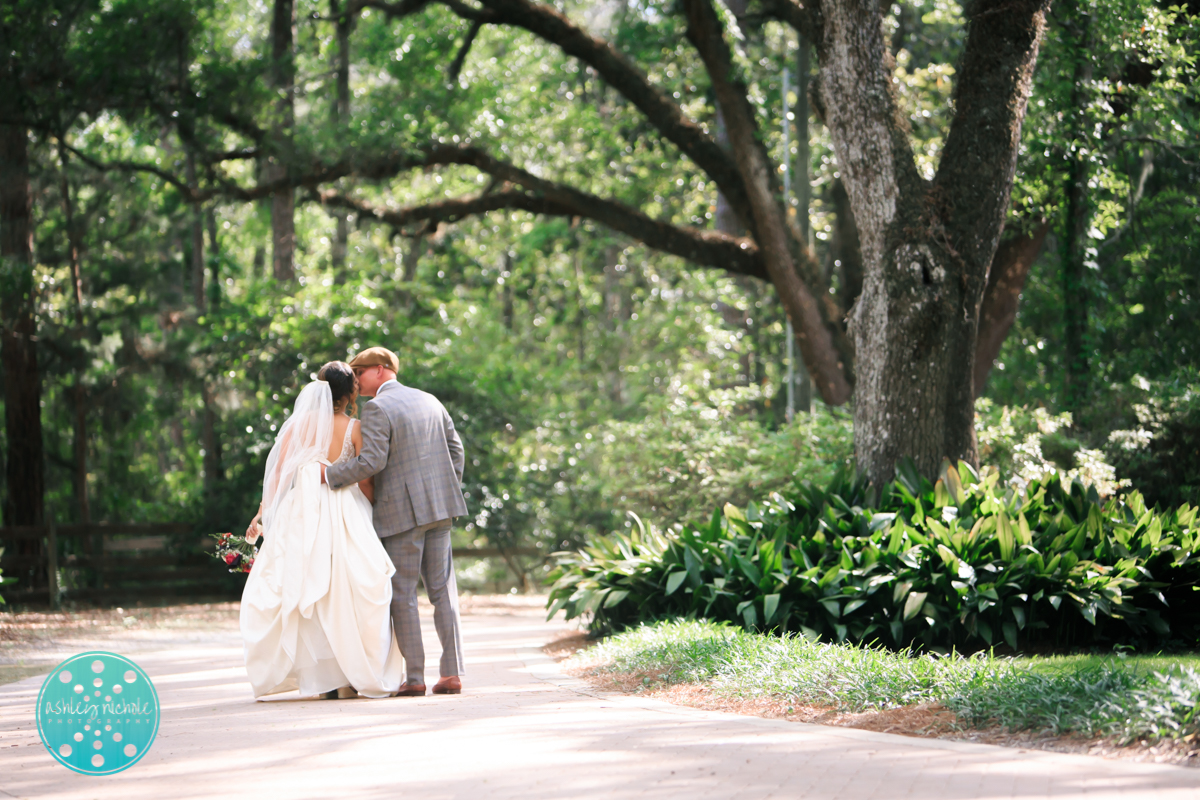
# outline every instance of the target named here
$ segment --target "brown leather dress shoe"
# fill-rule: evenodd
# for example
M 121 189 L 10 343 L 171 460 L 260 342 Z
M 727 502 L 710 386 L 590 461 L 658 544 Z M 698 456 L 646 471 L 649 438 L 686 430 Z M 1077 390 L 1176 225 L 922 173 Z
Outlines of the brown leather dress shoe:
M 427 687 L 422 682 L 421 684 L 405 682 L 400 687 L 398 691 L 392 696 L 401 697 L 406 697 L 425 696 Z
M 462 690 L 461 681 L 458 676 L 442 677 L 433 688 L 433 694 L 461 694 Z

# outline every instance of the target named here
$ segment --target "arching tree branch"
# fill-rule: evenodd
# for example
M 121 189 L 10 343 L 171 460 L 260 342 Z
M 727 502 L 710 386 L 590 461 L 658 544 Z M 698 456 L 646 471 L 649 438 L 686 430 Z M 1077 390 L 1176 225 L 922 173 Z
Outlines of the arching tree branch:
M 768 276 L 762 264 L 759 250 L 752 241 L 717 232 L 678 226 L 655 220 L 623 204 L 542 181 L 540 193 L 533 193 L 514 188 L 510 182 L 505 188 L 489 193 L 396 209 L 371 205 L 361 200 L 331 192 L 320 192 L 316 198 L 325 205 L 347 209 L 396 227 L 422 222 L 432 224 L 455 221 L 470 216 L 501 210 L 521 210 L 540 215 L 589 218 L 636 239 L 650 247 L 685 259 L 695 264 L 766 280 Z
M 611 86 L 638 108 L 664 137 L 676 146 L 714 181 L 733 207 L 745 212 L 749 207 L 743 180 L 734 161 L 697 122 L 687 117 L 670 96 L 652 84 L 644 73 L 607 41 L 591 36 L 550 5 L 527 0 L 482 0 L 484 16 L 477 12 L 463 15 L 458 0 L 438 0 L 465 18 L 523 28 L 561 49 L 565 53 L 588 64 Z M 748 228 L 753 229 L 752 220 L 744 220 Z
M 747 101 L 745 87 L 734 82 L 732 55 L 724 38 L 724 30 L 710 0 L 684 0 L 683 5 L 688 21 L 688 37 L 704 61 L 724 117 L 739 170 L 743 177 L 765 266 L 796 329 L 796 338 L 815 385 L 825 402 L 837 406 L 850 400 L 851 389 L 843 361 L 834 342 L 834 333 L 810 287 L 801 279 L 792 250 L 794 240 L 788 229 L 782 207 L 771 188 L 772 168 L 759 144 L 753 112 Z

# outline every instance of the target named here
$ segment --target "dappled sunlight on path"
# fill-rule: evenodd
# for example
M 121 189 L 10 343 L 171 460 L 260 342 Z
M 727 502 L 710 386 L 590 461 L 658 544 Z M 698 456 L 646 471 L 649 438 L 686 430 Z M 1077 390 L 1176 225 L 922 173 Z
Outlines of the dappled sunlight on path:
M 234 629 L 133 657 L 155 681 L 163 707 L 159 738 L 145 758 L 127 772 L 103 778 L 75 775 L 53 761 L 38 740 L 32 709 L 42 680 L 35 677 L 0 687 L 0 796 L 38 798 L 118 798 L 132 800 L 224 797 L 317 798 L 517 798 L 535 800 L 570 797 L 859 798 L 894 797 L 947 798 L 1200 798 L 1200 771 L 989 747 L 743 717 L 674 706 L 648 699 L 604 694 L 562 674 L 540 647 L 569 628 L 561 622 L 544 623 L 540 609 L 515 607 L 464 616 L 467 665 L 464 695 L 407 699 L 319 701 L 285 695 L 255 703 L 244 673 L 240 643 Z M 428 652 L 439 652 L 427 618 Z

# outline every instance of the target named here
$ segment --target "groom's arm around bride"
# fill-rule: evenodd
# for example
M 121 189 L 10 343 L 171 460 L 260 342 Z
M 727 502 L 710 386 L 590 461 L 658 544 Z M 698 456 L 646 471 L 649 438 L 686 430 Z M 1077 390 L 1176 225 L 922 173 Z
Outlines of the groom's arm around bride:
M 330 489 L 338 489 L 375 476 L 374 526 L 394 564 L 392 614 L 399 647 L 406 660 L 407 681 L 400 694 L 424 694 L 424 655 L 417 612 L 417 578 L 422 578 L 435 612 L 435 626 L 442 645 L 441 678 L 434 693 L 458 693 L 462 671 L 462 652 L 457 595 L 451 555 L 450 532 L 453 518 L 468 513 L 461 488 L 465 459 L 462 444 L 448 412 L 434 395 L 397 383 L 398 359 L 391 351 L 376 347 L 362 352 L 350 362 L 359 380 L 361 394 L 375 396 L 362 410 L 362 450 L 357 457 L 327 468 L 323 473 Z

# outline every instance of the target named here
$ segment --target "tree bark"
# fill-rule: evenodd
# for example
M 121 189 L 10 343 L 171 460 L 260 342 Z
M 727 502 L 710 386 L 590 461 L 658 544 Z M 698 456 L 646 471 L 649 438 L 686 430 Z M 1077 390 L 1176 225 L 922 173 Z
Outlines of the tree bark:
M 199 203 L 193 203 L 191 207 L 190 238 L 190 266 L 193 302 L 199 314 L 203 314 L 206 309 L 203 210 Z M 193 187 L 197 186 L 195 154 L 189 149 L 186 158 L 186 172 L 189 185 Z
M 332 112 L 335 133 L 340 136 L 344 126 L 350 121 L 350 35 L 357 12 L 352 16 L 349 8 L 343 8 L 342 0 L 330 0 L 330 12 L 336 23 L 337 52 L 336 75 L 336 92 Z M 331 247 L 331 262 L 335 283 L 342 284 L 346 281 L 345 266 L 349 229 L 348 213 L 339 210 L 335 214 L 336 231 Z
M 1068 29 L 1075 61 L 1073 75 L 1071 112 L 1074 116 L 1071 126 L 1072 142 L 1067 146 L 1066 205 L 1061 248 L 1065 373 L 1064 398 L 1067 409 L 1078 409 L 1083 402 L 1088 388 L 1090 366 L 1087 343 L 1088 320 L 1090 303 L 1087 277 L 1086 252 L 1090 219 L 1090 206 L 1088 201 L 1089 159 L 1086 149 L 1087 136 L 1084 127 L 1084 105 L 1087 93 L 1086 84 L 1091 80 L 1092 68 L 1088 49 L 1089 17 L 1072 2 L 1064 10 L 1069 15 Z
M 834 209 L 835 221 L 830 250 L 834 259 L 833 268 L 838 271 L 840 277 L 838 291 L 840 305 L 846 309 L 851 309 L 861 293 L 863 280 L 863 263 L 859 236 L 849 196 L 841 179 L 833 181 L 829 191 L 829 198 Z
M 37 354 L 37 328 L 34 313 L 33 234 L 27 135 L 26 128 L 13 125 L 0 125 L 0 313 L 0 363 L 3 367 L 7 448 L 5 470 L 7 492 L 3 520 L 8 525 L 41 525 L 44 519 L 44 476 L 40 377 Z
M 273 135 L 273 152 L 268 163 L 266 172 L 269 181 L 286 179 L 292 166 L 292 129 L 294 125 L 295 70 L 293 49 L 295 16 L 294 0 L 274 0 L 271 34 L 272 48 L 272 83 L 277 96 L 276 117 Z M 291 281 L 295 279 L 294 260 L 295 244 L 294 189 L 289 186 L 275 191 L 272 196 L 272 242 L 273 276 L 280 281 Z
M 684 7 L 688 22 L 687 34 L 704 61 L 725 119 L 739 172 L 743 180 L 754 229 L 767 271 L 796 330 L 796 338 L 818 391 L 827 404 L 838 405 L 849 400 L 851 388 L 819 304 L 798 273 L 791 251 L 792 242 L 782 206 L 772 191 L 771 168 L 757 138 L 753 114 L 744 89 L 729 79 L 734 65 L 719 21 L 709 0 L 685 0 Z
M 206 226 L 208 231 L 209 262 L 209 285 L 208 300 L 210 308 L 214 312 L 218 311 L 221 304 L 220 251 L 215 213 L 211 207 L 206 210 L 205 217 Z
M 942 458 L 979 463 L 973 425 L 973 372 L 979 310 L 990 266 L 1008 205 L 1023 119 L 1045 13 L 1041 2 L 982 0 L 969 8 L 967 39 L 956 82 L 956 114 L 934 182 L 924 182 L 916 170 L 907 127 L 894 97 L 891 51 L 882 28 L 883 4 L 870 0 L 824 0 L 817 14 L 801 20 L 813 33 L 820 61 L 819 96 L 860 236 L 864 287 L 850 318 L 856 353 L 855 449 L 859 465 L 877 485 L 892 478 L 897 460 L 910 456 L 922 474 L 935 475 Z
M 202 400 L 203 406 L 202 439 L 204 450 L 203 462 L 204 472 L 204 488 L 209 500 L 213 499 L 224 477 L 221 439 L 219 429 L 219 417 L 213 395 L 207 378 L 202 378 Z
M 1022 233 L 1004 240 L 998 247 L 989 272 L 988 282 L 980 312 L 979 328 L 977 336 L 973 385 L 975 397 L 981 396 L 991 369 L 1016 318 L 1020 296 L 1029 274 L 1030 269 L 1040 252 L 1050 227 L 1049 222 L 1041 222 L 1030 234 Z
M 74 414 L 73 449 L 73 486 L 75 493 L 79 521 L 84 524 L 91 523 L 90 504 L 88 491 L 87 468 L 88 437 L 87 428 L 87 391 L 83 381 L 83 364 L 77 363 L 75 367 L 75 378 L 71 393 Z M 85 334 L 80 253 L 67 167 L 69 160 L 61 139 L 59 151 L 61 172 L 60 191 L 62 197 L 65 229 L 67 234 L 68 258 L 71 270 L 76 329 L 75 334 L 80 342 Z

